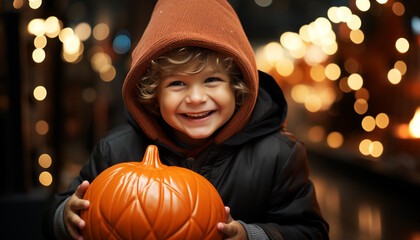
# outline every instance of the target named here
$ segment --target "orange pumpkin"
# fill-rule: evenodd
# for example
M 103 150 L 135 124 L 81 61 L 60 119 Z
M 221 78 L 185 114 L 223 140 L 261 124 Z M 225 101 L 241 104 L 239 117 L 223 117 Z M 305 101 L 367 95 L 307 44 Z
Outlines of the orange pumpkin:
M 82 233 L 86 239 L 212 239 L 222 239 L 223 235 L 216 229 L 217 222 L 225 222 L 225 211 L 223 202 L 213 185 L 200 175 L 188 169 L 163 165 L 160 161 L 157 147 L 151 144 L 147 149 L 142 162 L 129 162 L 117 164 L 103 171 L 91 184 L 83 197 L 91 202 L 90 207 L 86 210 L 81 211 L 81 217 L 87 223 Z

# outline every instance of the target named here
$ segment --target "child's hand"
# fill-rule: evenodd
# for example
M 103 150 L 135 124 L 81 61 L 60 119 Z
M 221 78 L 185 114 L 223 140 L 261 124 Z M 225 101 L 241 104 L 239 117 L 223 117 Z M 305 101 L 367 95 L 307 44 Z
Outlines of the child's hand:
M 89 208 L 90 202 L 87 200 L 83 200 L 84 195 L 89 186 L 89 181 L 83 181 L 79 186 L 75 192 L 70 198 L 66 204 L 64 208 L 64 223 L 70 235 L 73 239 L 77 239 L 82 240 L 83 238 L 79 231 L 85 227 L 85 222 L 80 218 L 79 214 L 80 210 Z
M 225 235 L 225 239 L 232 240 L 246 240 L 247 238 L 247 234 L 243 226 L 238 222 L 234 220 L 233 219 L 230 214 L 230 209 L 229 207 L 225 207 L 226 213 L 226 223 L 219 222 L 217 225 L 218 232 L 219 231 Z

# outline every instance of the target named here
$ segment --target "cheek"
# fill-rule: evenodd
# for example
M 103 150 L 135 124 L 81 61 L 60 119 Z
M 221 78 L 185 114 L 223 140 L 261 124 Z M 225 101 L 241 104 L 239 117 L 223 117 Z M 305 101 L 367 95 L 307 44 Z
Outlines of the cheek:
M 227 112 L 234 112 L 236 105 L 234 90 L 229 87 L 224 89 L 223 89 L 216 95 L 219 95 L 215 98 L 219 105 L 223 106 Z

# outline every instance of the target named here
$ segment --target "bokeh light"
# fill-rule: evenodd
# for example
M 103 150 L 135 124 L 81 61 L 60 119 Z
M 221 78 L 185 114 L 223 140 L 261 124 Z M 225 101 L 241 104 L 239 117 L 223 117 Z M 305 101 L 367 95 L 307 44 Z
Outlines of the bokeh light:
M 291 75 L 293 73 L 294 69 L 294 65 L 292 61 L 286 58 L 285 58 L 278 60 L 276 66 L 276 71 L 282 76 L 287 77 Z
M 348 86 L 353 90 L 359 90 L 363 85 L 363 79 L 360 74 L 354 73 L 348 77 Z
M 33 9 L 38 9 L 42 4 L 42 0 L 29 0 L 29 7 Z
M 395 15 L 400 16 L 404 15 L 405 11 L 405 9 L 404 5 L 400 2 L 394 2 L 392 5 L 392 10 Z
M 52 163 L 52 159 L 50 155 L 45 153 L 43 154 L 41 154 L 38 159 L 38 162 L 41 167 L 45 168 L 45 169 L 50 167 Z
M 404 75 L 407 71 L 407 66 L 405 62 L 400 60 L 396 62 L 395 61 L 394 68 L 396 69 L 402 74 L 400 75 Z
M 44 50 L 40 48 L 38 48 L 34 50 L 32 54 L 32 58 L 34 62 L 39 63 L 43 62 L 45 59 L 46 55 Z
M 387 76 L 389 82 L 393 84 L 397 84 L 401 82 L 402 78 L 402 76 L 399 70 L 398 70 L 394 68 L 390 70 L 389 69 Z
M 338 148 L 342 146 L 344 141 L 344 138 L 342 134 L 338 132 L 335 131 L 328 134 L 327 139 L 327 143 L 329 147 L 334 148 Z
M 369 10 L 371 6 L 370 1 L 371 0 L 356 0 L 356 5 L 357 7 L 360 11 L 365 12 Z
M 76 26 L 74 30 L 74 34 L 78 37 L 80 41 L 86 41 L 91 35 L 92 30 L 90 25 L 89 24 L 85 22 L 81 22 Z
M 35 125 L 35 129 L 36 131 L 39 135 L 46 135 L 48 133 L 49 129 L 49 125 L 46 121 L 42 120 L 38 121 Z
M 45 25 L 46 29 L 45 31 L 45 35 L 50 38 L 54 38 L 58 36 L 62 28 L 61 24 L 57 17 L 53 16 L 49 16 L 45 21 Z
M 377 115 L 375 119 L 376 122 L 376 126 L 381 129 L 385 129 L 389 124 L 389 120 L 390 122 L 388 115 L 385 113 L 381 113 Z
M 364 40 L 364 33 L 359 29 L 355 30 L 352 30 L 350 33 L 350 38 L 353 43 L 357 44 L 361 44 Z
M 403 38 L 399 38 L 399 40 L 398 38 L 395 44 L 395 46 L 398 52 L 402 53 L 406 53 L 409 49 L 410 44 L 409 43 L 407 39 Z
M 39 101 L 43 101 L 46 97 L 47 95 L 47 91 L 45 87 L 43 86 L 38 86 L 34 88 L 33 94 L 34 98 Z
M 371 116 L 365 116 L 363 119 L 361 124 L 363 129 L 367 132 L 369 132 L 373 131 L 376 125 L 376 123 L 375 119 Z
M 325 67 L 323 65 L 319 64 L 317 65 L 315 65 L 310 68 L 310 75 L 313 80 L 317 82 L 321 82 L 321 81 L 325 80 L 326 76 L 325 75 Z
M 357 99 L 354 104 L 354 108 L 355 112 L 359 114 L 360 115 L 362 115 L 366 113 L 368 109 L 368 104 L 366 100 L 364 99 Z
M 321 110 L 322 106 L 322 102 L 319 96 L 315 95 L 316 94 L 312 94 L 308 96 L 305 99 L 304 105 L 307 110 L 307 111 L 312 112 L 316 112 L 320 110 Z
M 340 67 L 337 64 L 333 63 L 329 63 L 325 68 L 325 76 L 329 79 L 333 81 L 337 80 L 340 76 L 341 75 L 341 71 Z
M 46 171 L 42 172 L 39 176 L 39 181 L 42 185 L 46 186 L 50 186 L 52 184 L 53 178 L 51 174 L 49 172 Z
M 47 28 L 46 27 L 45 20 L 40 18 L 33 18 L 28 24 L 27 29 L 29 33 L 34 35 L 37 36 L 41 36 L 45 34 Z
M 24 0 L 14 0 L 13 2 L 13 6 L 15 9 L 19 9 L 23 7 Z
M 100 41 L 105 39 L 109 36 L 110 30 L 108 25 L 104 23 L 98 23 L 93 29 L 93 36 L 96 40 Z
M 113 41 L 113 48 L 116 53 L 121 54 L 123 54 L 128 53 L 131 47 L 131 40 L 129 36 L 129 35 L 124 34 L 120 34 L 115 37 Z
M 361 24 L 362 24 L 360 17 L 357 17 L 359 16 L 353 14 L 350 18 L 348 22 L 347 21 L 347 26 L 352 30 L 357 30 L 361 28 Z
M 34 42 L 35 49 L 36 48 L 45 48 L 45 47 L 47 44 L 47 38 L 43 35 L 35 37 Z

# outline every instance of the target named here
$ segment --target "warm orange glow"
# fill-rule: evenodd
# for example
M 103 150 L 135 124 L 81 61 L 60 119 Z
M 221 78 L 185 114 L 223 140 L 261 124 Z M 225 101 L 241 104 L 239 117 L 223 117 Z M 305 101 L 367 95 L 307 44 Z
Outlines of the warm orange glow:
M 43 154 L 39 156 L 38 161 L 39 165 L 44 168 L 49 168 L 51 166 L 52 162 L 52 160 L 49 154 Z
M 35 125 L 35 128 L 36 132 L 40 135 L 44 135 L 48 133 L 49 129 L 49 125 L 46 121 L 42 120 L 38 121 Z
M 279 60 L 276 65 L 276 71 L 281 75 L 285 77 L 289 76 L 293 73 L 294 69 L 294 65 L 292 61 L 286 58 L 282 58 L 284 59 Z
M 324 139 L 325 135 L 325 129 L 321 126 L 315 126 L 311 128 L 310 129 L 308 132 L 308 138 L 313 142 L 320 142 Z
M 332 148 L 337 148 L 341 147 L 344 141 L 343 135 L 341 133 L 337 132 L 331 132 L 327 137 L 327 141 L 328 145 Z
M 396 69 L 402 74 L 400 75 L 404 75 L 407 71 L 407 66 L 405 62 L 400 60 L 400 61 L 395 62 L 394 67 Z
M 23 0 L 14 0 L 13 2 L 13 6 L 15 9 L 19 9 L 23 7 Z
M 43 86 L 37 86 L 33 91 L 33 95 L 35 99 L 39 101 L 43 101 L 45 99 L 47 95 L 47 91 L 45 87 Z
M 321 110 L 322 106 L 322 102 L 319 96 L 313 94 L 306 97 L 305 100 L 304 104 L 306 109 L 310 112 L 316 112 L 320 110 Z
M 398 16 L 402 16 L 405 12 L 405 8 L 403 4 L 400 2 L 394 2 L 392 6 L 392 10 L 394 14 Z
M 294 86 L 291 91 L 291 95 L 293 100 L 298 103 L 304 103 L 306 98 L 311 92 L 308 86 L 302 84 L 298 84 Z
M 313 80 L 317 82 L 321 82 L 322 81 L 326 78 L 325 73 L 325 67 L 322 65 L 318 64 L 311 67 L 310 71 L 310 75 Z
M 96 25 L 93 30 L 93 35 L 95 39 L 100 41 L 105 39 L 109 36 L 110 30 L 108 25 L 104 23 L 100 23 Z
M 409 49 L 410 45 L 407 39 L 403 38 L 400 38 L 396 41 L 395 46 L 398 52 L 402 53 L 406 53 Z
M 364 117 L 361 124 L 363 129 L 367 132 L 369 132 L 373 131 L 376 125 L 376 123 L 375 118 L 374 118 L 371 116 L 368 116 Z
M 350 39 L 356 44 L 361 44 L 364 40 L 364 35 L 363 31 L 359 30 L 361 29 L 355 29 L 357 30 L 352 30 L 350 33 Z
M 359 114 L 360 115 L 362 115 L 366 113 L 368 109 L 368 104 L 366 100 L 361 98 L 359 99 L 357 99 L 354 104 L 354 108 L 355 112 Z
M 52 176 L 49 172 L 45 171 L 43 172 L 39 175 L 39 181 L 42 185 L 46 186 L 50 186 L 53 180 Z
M 353 90 L 359 90 L 363 85 L 363 79 L 361 75 L 356 73 L 352 73 L 348 78 L 348 86 Z
M 341 75 L 341 71 L 340 67 L 336 64 L 335 63 L 331 63 L 327 65 L 325 69 L 325 74 L 327 78 L 333 81 L 337 80 L 340 76 Z
M 415 114 L 413 118 L 410 122 L 409 125 L 409 130 L 411 135 L 416 138 L 420 138 L 420 107 L 418 107 Z
M 389 124 L 389 119 L 388 115 L 384 113 L 381 113 L 377 115 L 375 119 L 376 123 L 376 126 L 382 129 L 386 128 Z
M 370 146 L 372 143 L 372 141 L 368 139 L 365 139 L 361 141 L 359 145 L 359 150 L 362 154 L 367 156 L 370 155 L 370 151 L 369 150 Z

